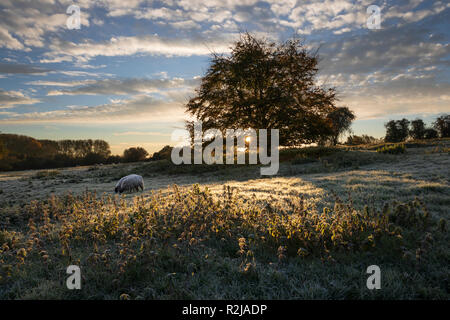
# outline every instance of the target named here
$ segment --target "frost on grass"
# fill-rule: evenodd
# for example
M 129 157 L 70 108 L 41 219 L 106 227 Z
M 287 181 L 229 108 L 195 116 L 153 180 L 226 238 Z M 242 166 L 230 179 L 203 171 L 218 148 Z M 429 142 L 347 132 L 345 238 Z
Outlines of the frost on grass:
M 279 176 L 261 178 L 256 173 L 260 170 L 249 167 L 212 171 L 178 169 L 178 174 L 167 173 L 165 164 L 158 173 L 152 171 L 152 163 L 69 168 L 50 173 L 44 171 L 4 172 L 0 176 L 0 298 L 55 298 L 118 299 L 125 296 L 131 299 L 160 299 L 183 298 L 206 299 L 296 299 L 391 298 L 396 299 L 429 298 L 448 299 L 450 254 L 447 222 L 450 203 L 450 158 L 447 152 L 433 152 L 409 148 L 403 155 L 381 154 L 374 151 L 342 152 L 317 161 L 297 164 L 281 163 Z M 129 195 L 119 198 L 114 197 L 113 190 L 116 179 L 132 172 L 142 172 L 148 188 L 139 198 Z M 68 291 L 65 286 L 66 269 L 69 264 L 81 265 L 84 289 L 79 292 Z M 383 290 L 367 291 L 365 269 L 372 264 L 381 266 L 383 277 Z M 174 184 L 181 186 L 178 191 L 166 187 Z
M 9 222 L 0 231 L 1 255 L 1 298 L 74 298 L 118 298 L 124 294 L 136 298 L 221 298 L 219 292 L 210 286 L 217 285 L 232 298 L 252 297 L 257 298 L 292 298 L 292 283 L 276 293 L 267 288 L 278 285 L 278 278 L 283 277 L 288 282 L 299 282 L 290 273 L 297 264 L 300 271 L 307 264 L 322 262 L 322 267 L 315 271 L 315 279 L 330 265 L 331 270 L 341 263 L 348 263 L 348 256 L 363 260 L 371 256 L 373 260 L 401 263 L 401 269 L 413 272 L 425 262 L 435 259 L 446 236 L 446 222 L 436 222 L 419 199 L 404 203 L 387 203 L 381 211 L 367 206 L 359 210 L 350 200 L 345 202 L 336 195 L 334 206 L 320 211 L 306 203 L 304 197 L 290 196 L 281 207 L 267 202 L 263 206 L 254 201 L 244 201 L 229 187 L 225 187 L 221 196 L 213 196 L 209 190 L 196 185 L 187 189 L 179 189 L 176 185 L 167 195 L 155 194 L 151 198 L 135 197 L 131 202 L 119 197 L 101 196 L 88 192 L 78 196 L 70 195 L 50 198 L 44 201 L 33 201 L 19 211 L 3 213 L 2 219 Z M 83 271 L 83 290 L 76 294 L 63 288 L 65 267 L 72 264 L 79 265 Z M 437 297 L 445 295 L 441 282 L 431 276 L 423 280 L 437 286 Z M 338 297 L 331 291 L 325 293 L 328 298 Z M 343 291 L 344 296 L 349 297 L 356 293 Z M 415 291 L 410 293 L 413 298 L 420 293 Z M 44 282 L 48 290 L 38 287 Z M 55 282 L 45 282 L 51 277 Z M 307 291 L 296 294 L 307 295 Z M 339 280 L 345 282 L 345 276 Z

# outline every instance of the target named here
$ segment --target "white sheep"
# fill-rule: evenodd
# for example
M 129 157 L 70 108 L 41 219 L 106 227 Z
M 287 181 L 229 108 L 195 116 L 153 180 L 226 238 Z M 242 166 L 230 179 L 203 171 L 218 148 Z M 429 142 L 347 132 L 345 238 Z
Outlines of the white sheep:
M 119 192 L 120 193 L 124 192 L 125 191 L 139 191 L 139 187 L 143 192 L 144 188 L 144 182 L 142 176 L 134 174 L 132 174 L 121 178 L 117 183 L 115 187 L 115 193 Z

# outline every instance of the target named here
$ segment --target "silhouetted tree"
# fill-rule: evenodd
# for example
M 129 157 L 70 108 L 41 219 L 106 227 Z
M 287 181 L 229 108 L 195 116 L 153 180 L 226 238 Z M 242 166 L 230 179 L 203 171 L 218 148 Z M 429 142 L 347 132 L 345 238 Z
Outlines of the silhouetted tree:
M 441 138 L 450 137 L 450 115 L 443 115 L 439 117 L 438 117 L 434 123 L 433 122 L 433 127 L 438 131 L 439 135 Z
M 409 121 L 405 118 L 401 120 L 392 120 L 385 124 L 386 130 L 385 142 L 400 142 L 405 141 L 409 134 Z
M 409 135 L 409 127 L 410 121 L 404 118 L 403 119 L 399 121 L 399 124 L 401 136 L 402 141 L 406 140 L 406 139 Z
M 388 142 L 396 142 L 398 139 L 398 135 L 399 137 L 398 131 L 395 120 L 391 120 L 385 124 L 386 132 L 385 141 Z
M 154 153 L 152 156 L 151 160 L 170 160 L 171 158 L 172 147 L 168 145 L 166 145 L 159 151 Z
M 427 128 L 426 130 L 425 128 L 424 135 L 424 139 L 433 139 L 438 137 L 438 131 L 432 128 Z
M 110 154 L 109 144 L 102 140 L 63 140 L 59 141 L 47 140 L 37 140 L 31 137 L 13 134 L 0 134 L 0 144 L 7 152 L 0 151 L 2 159 L 0 170 L 18 170 L 48 168 L 71 166 L 79 164 L 92 164 L 104 162 Z
M 111 154 L 110 147 L 108 143 L 106 141 L 102 140 L 94 140 L 93 143 L 92 148 L 92 152 L 96 154 L 98 154 L 105 158 L 109 157 Z
M 336 145 L 340 136 L 344 133 L 350 131 L 351 124 L 355 117 L 354 113 L 350 109 L 346 107 L 339 107 L 334 110 L 328 114 L 328 118 L 332 124 L 332 131 L 333 133 L 331 137 L 331 144 Z
M 422 139 L 424 138 L 425 130 L 425 124 L 422 119 L 418 119 L 411 121 L 411 125 L 410 136 L 414 139 Z
M 147 151 L 141 147 L 132 147 L 125 150 L 124 149 L 123 158 L 124 162 L 135 162 L 145 160 L 148 155 Z
M 216 128 L 220 130 L 241 128 L 266 129 L 280 129 L 280 145 L 296 145 L 313 142 L 323 136 L 329 136 L 333 134 L 333 129 L 327 115 L 335 109 L 336 96 L 333 88 L 326 89 L 315 85 L 315 77 L 318 71 L 318 59 L 316 55 L 308 53 L 303 44 L 297 40 L 291 40 L 278 44 L 262 39 L 258 39 L 251 35 L 246 33 L 235 43 L 230 55 L 226 56 L 214 54 L 212 58 L 212 62 L 201 82 L 200 88 L 196 92 L 196 96 L 190 99 L 186 106 L 187 112 L 203 122 L 203 129 Z

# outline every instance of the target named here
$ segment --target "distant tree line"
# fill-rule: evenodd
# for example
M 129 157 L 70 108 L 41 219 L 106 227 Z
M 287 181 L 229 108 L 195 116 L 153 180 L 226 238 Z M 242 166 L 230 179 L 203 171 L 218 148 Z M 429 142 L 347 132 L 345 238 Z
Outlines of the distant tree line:
M 81 165 L 106 164 L 124 162 L 145 161 L 149 153 L 141 147 L 126 149 L 122 156 L 115 155 L 111 155 L 110 147 L 107 141 L 90 139 L 82 140 L 39 140 L 28 136 L 12 134 L 0 134 L 0 170 L 4 171 L 9 170 L 45 169 L 61 167 L 67 167 Z
M 400 120 L 391 120 L 385 124 L 386 130 L 385 142 L 402 142 L 409 138 L 416 139 L 422 139 L 445 138 L 450 137 L 450 115 L 442 115 L 433 122 L 432 127 L 427 127 L 422 119 L 417 119 L 410 121 L 404 118 Z

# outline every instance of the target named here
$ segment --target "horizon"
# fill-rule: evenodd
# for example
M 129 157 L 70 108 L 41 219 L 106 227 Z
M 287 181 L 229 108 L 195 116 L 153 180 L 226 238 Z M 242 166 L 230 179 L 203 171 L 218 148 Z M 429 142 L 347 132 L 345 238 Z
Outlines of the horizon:
M 428 126 L 437 116 L 450 111 L 449 55 L 449 23 L 450 5 L 439 1 L 350 1 L 329 1 L 298 3 L 294 1 L 262 1 L 248 0 L 238 2 L 162 1 L 149 4 L 145 1 L 134 1 L 130 3 L 75 1 L 17 1 L 0 4 L 0 53 L 0 132 L 22 134 L 38 139 L 102 139 L 110 144 L 112 154 L 121 154 L 126 147 L 141 146 L 152 154 L 165 146 L 175 144 L 171 139 L 172 131 L 184 126 L 186 115 L 183 108 L 196 89 L 209 64 L 211 52 L 226 54 L 241 32 L 247 32 L 278 42 L 294 37 L 301 38 L 312 52 L 319 48 L 320 62 L 317 83 L 336 87 L 340 100 L 337 106 L 347 106 L 357 114 L 352 128 L 355 135 L 367 134 L 379 138 L 385 135 L 384 123 L 392 119 L 423 119 Z M 368 29 L 366 23 L 369 16 L 366 11 L 371 4 L 381 7 L 381 29 Z M 72 3 L 80 7 L 81 29 L 68 29 L 66 21 L 71 15 L 65 12 Z

